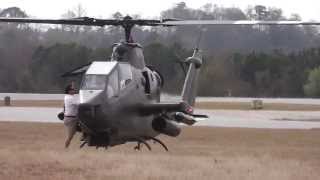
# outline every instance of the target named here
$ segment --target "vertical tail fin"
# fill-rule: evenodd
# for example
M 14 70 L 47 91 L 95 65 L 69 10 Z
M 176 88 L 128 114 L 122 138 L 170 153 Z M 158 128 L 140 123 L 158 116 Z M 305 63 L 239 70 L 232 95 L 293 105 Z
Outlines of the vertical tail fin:
M 185 62 L 188 64 L 189 64 L 188 72 L 187 73 L 183 87 L 182 94 L 182 100 L 192 106 L 194 106 L 197 93 L 198 83 L 198 77 L 200 72 L 200 68 L 202 64 L 202 56 L 201 51 L 197 48 L 196 48 L 193 53 L 192 57 L 187 58 Z

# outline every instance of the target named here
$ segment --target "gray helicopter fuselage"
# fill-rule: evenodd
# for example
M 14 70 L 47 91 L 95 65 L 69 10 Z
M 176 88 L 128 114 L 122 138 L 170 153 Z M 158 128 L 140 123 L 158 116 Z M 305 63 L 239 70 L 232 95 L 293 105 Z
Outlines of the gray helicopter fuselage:
M 85 73 L 80 90 L 80 96 L 79 117 L 80 121 L 85 128 L 82 128 L 90 134 L 96 134 L 97 137 L 108 137 L 109 145 L 115 145 L 124 143 L 128 141 L 136 141 L 136 138 L 143 137 L 154 137 L 160 134 L 152 128 L 152 123 L 155 118 L 156 114 L 145 114 L 138 109 L 141 105 L 159 102 L 160 98 L 160 90 L 161 80 L 157 72 L 153 71 L 144 65 L 144 59 L 138 59 L 143 57 L 141 47 L 137 45 L 127 46 L 121 46 L 122 50 L 127 52 L 119 52 L 126 57 L 118 57 L 117 51 L 113 53 L 111 61 L 99 62 L 93 62 Z M 127 57 L 131 62 L 126 62 Z

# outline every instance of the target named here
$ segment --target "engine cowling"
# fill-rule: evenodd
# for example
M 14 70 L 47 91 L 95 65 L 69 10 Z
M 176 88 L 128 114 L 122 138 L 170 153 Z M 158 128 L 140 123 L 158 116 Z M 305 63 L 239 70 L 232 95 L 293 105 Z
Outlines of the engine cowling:
M 166 135 L 174 137 L 178 136 L 180 134 L 181 130 L 178 126 L 171 121 L 166 119 L 166 118 L 159 116 L 154 119 L 152 123 L 152 128 L 156 131 L 160 133 L 166 134 Z

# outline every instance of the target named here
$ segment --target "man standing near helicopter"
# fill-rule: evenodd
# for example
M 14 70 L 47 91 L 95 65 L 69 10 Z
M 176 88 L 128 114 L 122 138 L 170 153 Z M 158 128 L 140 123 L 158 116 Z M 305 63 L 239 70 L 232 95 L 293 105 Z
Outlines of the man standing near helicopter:
M 65 89 L 64 106 L 64 125 L 66 126 L 67 130 L 67 138 L 65 142 L 65 148 L 68 148 L 72 139 L 75 134 L 77 130 L 78 116 L 78 110 L 79 100 L 78 96 L 75 95 L 76 93 L 73 83 L 69 85 L 65 88 Z

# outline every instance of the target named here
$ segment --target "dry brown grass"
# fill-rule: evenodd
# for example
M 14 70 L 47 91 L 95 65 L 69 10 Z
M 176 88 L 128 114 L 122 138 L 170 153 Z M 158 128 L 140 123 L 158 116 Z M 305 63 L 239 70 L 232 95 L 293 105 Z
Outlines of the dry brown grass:
M 161 139 L 169 146 L 170 152 L 165 152 L 157 145 L 152 145 L 155 151 L 149 152 L 145 149 L 138 153 L 132 149 L 135 144 L 131 143 L 106 150 L 90 148 L 78 150 L 78 137 L 75 138 L 71 148 L 67 150 L 63 149 L 64 133 L 63 124 L 27 123 L 14 123 L 0 122 L 0 179 L 7 180 L 21 179 L 26 180 L 58 180 L 62 179 L 71 180 L 79 180 L 92 179 L 96 180 L 119 179 L 135 179 L 139 180 L 156 179 L 160 180 L 169 179 L 199 179 L 279 179 L 283 180 L 318 179 L 320 175 L 320 130 L 266 130 L 262 129 L 218 128 L 199 127 L 185 128 L 182 134 L 176 139 L 162 136 Z

